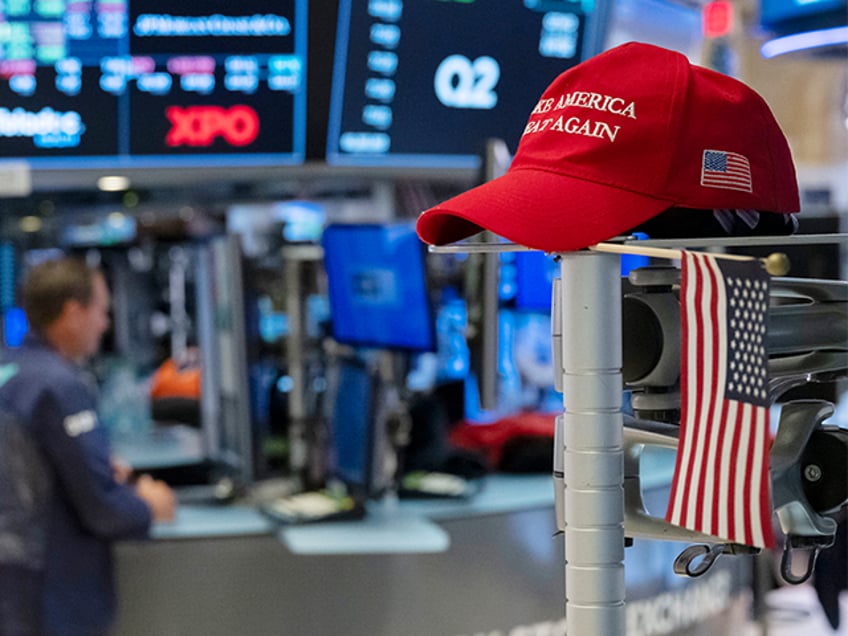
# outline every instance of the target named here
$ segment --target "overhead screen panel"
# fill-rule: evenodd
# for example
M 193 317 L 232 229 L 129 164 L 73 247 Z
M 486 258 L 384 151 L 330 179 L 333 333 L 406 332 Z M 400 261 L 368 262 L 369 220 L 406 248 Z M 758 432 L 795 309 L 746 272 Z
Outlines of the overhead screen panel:
M 779 31 L 794 32 L 816 28 L 823 28 L 844 25 L 848 19 L 848 3 L 844 0 L 760 0 L 760 20 L 762 25 Z
M 440 0 L 375 0 L 361 1 L 341 0 L 328 134 L 327 162 L 331 164 L 430 167 L 477 167 L 487 139 L 503 138 L 513 153 L 524 125 L 538 97 L 556 76 L 596 51 L 592 44 L 592 2 L 569 2 L 553 0 L 448 1 Z
M 34 167 L 165 167 L 173 165 L 240 165 L 300 163 L 304 158 L 306 105 L 307 0 L 241 0 L 236 3 L 205 0 L 100 0 L 78 1 L 46 0 L 22 1 L 0 1 L 0 157 L 30 159 Z

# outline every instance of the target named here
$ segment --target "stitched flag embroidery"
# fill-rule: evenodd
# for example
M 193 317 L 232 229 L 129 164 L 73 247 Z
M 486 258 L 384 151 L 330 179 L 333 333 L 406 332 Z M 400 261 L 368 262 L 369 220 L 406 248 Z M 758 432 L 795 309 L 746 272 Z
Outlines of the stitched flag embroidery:
M 701 186 L 716 188 L 752 192 L 752 180 L 750 164 L 746 157 L 738 153 L 713 150 L 704 150 L 701 174 Z

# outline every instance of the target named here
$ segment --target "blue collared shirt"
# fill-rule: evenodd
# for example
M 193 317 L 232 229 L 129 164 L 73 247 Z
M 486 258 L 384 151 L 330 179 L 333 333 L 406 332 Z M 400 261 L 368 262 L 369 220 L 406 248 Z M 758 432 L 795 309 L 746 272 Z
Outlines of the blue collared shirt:
M 113 475 L 108 434 L 97 419 L 96 393 L 81 368 L 64 358 L 40 339 L 30 334 L 19 349 L 9 351 L 0 361 L 0 408 L 16 417 L 29 437 L 47 476 L 41 527 L 32 527 L 26 565 L 43 572 L 43 623 L 48 634 L 74 636 L 105 632 L 114 619 L 116 605 L 111 547 L 114 540 L 146 537 L 151 523 L 151 512 L 130 486 L 116 482 Z M 16 514 L 0 506 L 0 527 L 5 515 Z

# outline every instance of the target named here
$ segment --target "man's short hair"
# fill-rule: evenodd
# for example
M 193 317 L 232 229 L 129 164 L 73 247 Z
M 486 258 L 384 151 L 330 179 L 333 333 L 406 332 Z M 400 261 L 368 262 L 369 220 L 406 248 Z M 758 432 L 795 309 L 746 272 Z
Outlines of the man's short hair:
M 100 271 L 88 265 L 81 259 L 70 257 L 61 257 L 40 263 L 32 267 L 26 277 L 22 292 L 22 305 L 31 329 L 36 332 L 43 333 L 61 314 L 65 303 L 70 300 L 75 300 L 85 307 L 92 301 L 93 281 Z

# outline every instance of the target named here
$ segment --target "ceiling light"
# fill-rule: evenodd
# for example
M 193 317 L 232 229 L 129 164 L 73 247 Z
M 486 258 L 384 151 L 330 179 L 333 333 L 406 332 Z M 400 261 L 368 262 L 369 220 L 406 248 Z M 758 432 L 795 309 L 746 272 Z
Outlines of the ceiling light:
M 127 190 L 130 186 L 130 181 L 128 177 L 114 175 L 116 176 L 106 176 L 100 177 L 97 181 L 97 186 L 99 190 L 106 192 L 118 192 Z
M 28 215 L 21 218 L 19 222 L 19 226 L 20 230 L 26 233 L 34 233 L 38 232 L 42 229 L 43 225 L 42 219 L 39 216 Z

